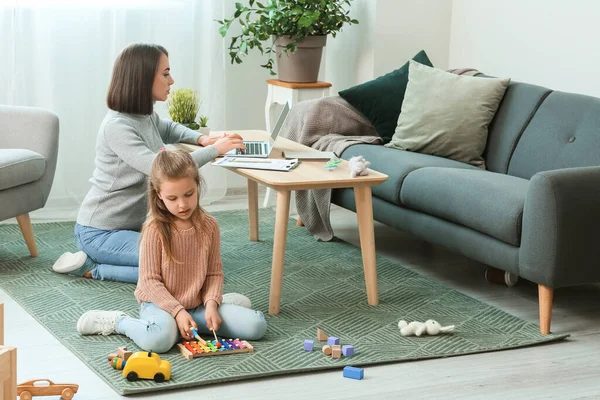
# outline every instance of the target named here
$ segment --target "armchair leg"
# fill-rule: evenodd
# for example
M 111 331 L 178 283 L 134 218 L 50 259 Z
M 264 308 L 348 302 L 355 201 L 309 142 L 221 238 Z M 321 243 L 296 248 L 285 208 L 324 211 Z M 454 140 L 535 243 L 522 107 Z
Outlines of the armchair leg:
M 36 257 L 39 255 L 38 252 L 34 236 L 29 214 L 27 213 L 16 217 L 18 223 L 21 231 L 30 253 L 32 257 Z
M 541 334 L 549 334 L 550 332 L 551 321 L 552 311 L 553 293 L 554 289 L 540 284 L 538 284 L 539 309 L 540 329 Z

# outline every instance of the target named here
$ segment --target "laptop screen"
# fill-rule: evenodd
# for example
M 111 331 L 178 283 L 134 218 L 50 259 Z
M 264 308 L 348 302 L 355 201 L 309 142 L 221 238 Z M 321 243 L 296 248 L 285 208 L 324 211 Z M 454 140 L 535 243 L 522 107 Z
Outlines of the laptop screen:
M 286 102 L 274 128 L 271 133 L 269 140 L 269 141 L 272 147 L 273 146 L 275 141 L 278 136 L 281 129 L 287 117 L 290 110 L 290 107 L 288 102 Z

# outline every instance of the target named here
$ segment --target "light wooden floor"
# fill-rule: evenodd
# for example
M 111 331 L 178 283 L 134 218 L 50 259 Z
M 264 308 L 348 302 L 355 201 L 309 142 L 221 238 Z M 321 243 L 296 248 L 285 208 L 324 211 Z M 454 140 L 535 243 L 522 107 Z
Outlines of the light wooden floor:
M 189 399 L 366 399 L 374 398 L 397 399 L 402 397 L 436 399 L 600 399 L 600 285 L 590 285 L 555 291 L 552 331 L 572 333 L 568 341 L 517 350 L 441 359 L 367 367 L 364 380 L 358 381 L 343 378 L 341 371 L 304 374 L 212 386 L 196 389 L 173 391 L 135 397 L 158 399 L 168 398 Z M 527 320 L 537 322 L 537 289 L 533 284 L 521 281 L 513 288 L 489 284 L 483 278 L 484 266 L 376 223 L 375 229 L 377 252 L 421 273 L 433 277 L 458 290 Z M 5 344 L 18 347 L 18 381 L 45 377 L 57 382 L 79 383 L 80 389 L 74 399 L 118 399 L 118 395 L 1 290 L 0 302 L 5 302 L 6 323 Z M 353 213 L 335 207 L 332 211 L 332 220 L 337 237 L 358 245 L 356 217 Z M 206 208 L 210 211 L 245 207 L 246 202 L 244 196 L 231 196 Z M 290 225 L 289 229 L 303 229 Z

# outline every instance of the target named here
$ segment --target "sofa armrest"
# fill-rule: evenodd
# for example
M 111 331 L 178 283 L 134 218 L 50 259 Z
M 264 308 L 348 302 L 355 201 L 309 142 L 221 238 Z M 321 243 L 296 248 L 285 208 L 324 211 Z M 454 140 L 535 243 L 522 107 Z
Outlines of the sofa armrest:
M 519 258 L 520 275 L 528 280 L 553 288 L 600 281 L 600 247 L 597 234 L 600 227 L 600 167 L 595 166 L 554 170 L 537 173 L 531 179 L 524 207 L 522 237 Z
M 45 157 L 46 165 L 44 175 L 37 181 L 44 205 L 49 194 L 55 174 L 59 141 L 59 120 L 56 114 L 42 108 L 18 106 L 4 106 L 0 107 L 0 148 L 6 149 L 15 148 L 28 149 L 36 152 Z

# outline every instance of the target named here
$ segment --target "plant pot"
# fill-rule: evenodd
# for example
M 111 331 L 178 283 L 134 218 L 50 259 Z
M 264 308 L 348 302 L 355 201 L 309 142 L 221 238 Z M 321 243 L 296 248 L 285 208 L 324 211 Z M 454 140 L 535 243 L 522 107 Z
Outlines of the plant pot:
M 199 130 L 197 131 L 203 134 L 207 134 L 206 135 L 210 134 L 210 128 L 208 127 L 200 127 L 196 130 Z
M 317 82 L 322 55 L 323 48 L 326 44 L 327 35 L 311 36 L 305 38 L 296 44 L 297 48 L 295 53 L 283 53 L 287 44 L 294 42 L 290 37 L 282 37 L 274 38 L 274 42 L 276 46 L 277 71 L 279 79 L 282 81 L 300 83 Z

